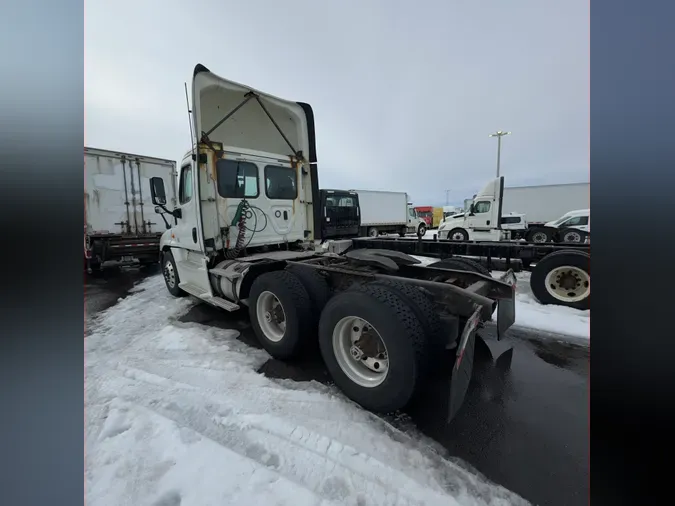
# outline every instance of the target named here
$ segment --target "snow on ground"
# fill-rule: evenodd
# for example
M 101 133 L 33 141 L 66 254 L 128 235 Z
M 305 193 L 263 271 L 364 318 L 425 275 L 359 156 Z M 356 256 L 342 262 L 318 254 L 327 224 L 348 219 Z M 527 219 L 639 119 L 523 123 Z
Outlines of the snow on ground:
M 370 505 L 393 504 L 430 505 L 508 505 L 527 504 L 523 499 L 455 464 L 442 459 L 423 438 L 413 439 L 350 402 L 334 389 L 314 383 L 295 383 L 271 380 L 254 371 L 269 358 L 264 351 L 251 349 L 236 339 L 238 331 L 217 329 L 176 321 L 194 303 L 187 299 L 174 299 L 167 293 L 160 275 L 142 282 L 134 293 L 100 315 L 85 342 L 86 502 L 93 506 L 191 506 L 259 504 L 282 505 Z
M 516 326 L 533 329 L 569 337 L 575 340 L 590 340 L 590 310 L 583 311 L 555 305 L 543 305 L 538 302 L 532 293 L 529 283 L 531 273 L 523 271 L 516 274 L 517 281 L 516 290 Z M 414 256 L 425 265 L 438 261 L 437 258 Z M 497 278 L 505 273 L 502 271 L 493 271 L 492 275 Z

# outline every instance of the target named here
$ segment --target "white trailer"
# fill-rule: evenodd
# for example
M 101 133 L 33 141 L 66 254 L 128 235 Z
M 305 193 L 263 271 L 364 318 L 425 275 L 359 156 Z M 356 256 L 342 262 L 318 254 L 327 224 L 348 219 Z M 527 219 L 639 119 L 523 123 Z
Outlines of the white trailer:
M 525 215 L 527 222 L 531 225 L 542 225 L 550 221 L 555 220 L 566 213 L 573 210 L 590 208 L 590 183 L 573 183 L 569 184 L 561 184 L 515 187 L 504 187 L 502 215 L 506 215 L 512 213 Z
M 402 192 L 361 190 L 351 190 L 357 193 L 360 207 L 361 221 L 360 235 L 375 237 L 383 233 L 399 233 L 402 237 L 407 233 L 417 233 L 423 236 L 426 231 L 426 223 L 419 217 L 410 203 L 407 193 Z
M 169 226 L 161 215 L 156 214 L 150 198 L 150 178 L 161 177 L 169 191 L 172 205 L 176 205 L 175 179 L 176 167 L 175 161 L 108 150 L 84 147 L 84 165 L 85 177 L 84 196 L 85 218 L 84 241 L 84 264 L 88 271 L 113 265 L 124 265 L 157 262 L 159 258 L 157 252 L 161 235 Z

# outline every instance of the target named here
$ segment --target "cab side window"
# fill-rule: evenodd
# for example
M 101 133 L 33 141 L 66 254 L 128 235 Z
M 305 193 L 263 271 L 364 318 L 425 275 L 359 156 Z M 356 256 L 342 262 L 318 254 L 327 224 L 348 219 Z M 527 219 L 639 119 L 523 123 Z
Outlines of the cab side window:
M 474 214 L 478 214 L 485 213 L 489 212 L 491 207 L 491 203 L 486 201 L 480 201 L 482 202 L 477 202 L 474 207 Z
M 187 203 L 191 200 L 193 193 L 192 166 L 190 165 L 186 165 L 181 168 L 180 180 L 179 185 L 179 202 L 181 205 Z

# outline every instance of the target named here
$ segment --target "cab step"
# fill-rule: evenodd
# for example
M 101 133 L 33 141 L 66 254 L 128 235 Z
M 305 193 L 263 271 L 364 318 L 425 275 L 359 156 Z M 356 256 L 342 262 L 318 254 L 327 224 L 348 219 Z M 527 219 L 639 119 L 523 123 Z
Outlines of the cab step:
M 189 294 L 194 296 L 206 302 L 219 307 L 229 312 L 237 311 L 240 307 L 238 304 L 234 303 L 220 297 L 214 296 L 207 292 L 204 292 L 203 289 L 193 284 L 183 282 L 179 284 L 179 287 Z
M 180 288 L 189 294 L 202 299 L 209 297 L 212 297 L 210 293 L 206 292 L 200 287 L 196 285 L 186 282 L 179 283 L 179 288 Z

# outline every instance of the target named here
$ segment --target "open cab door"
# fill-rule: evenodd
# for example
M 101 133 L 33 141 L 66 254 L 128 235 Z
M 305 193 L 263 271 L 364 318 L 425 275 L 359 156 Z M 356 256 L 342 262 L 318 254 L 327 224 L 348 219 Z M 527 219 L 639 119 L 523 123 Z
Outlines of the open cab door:
M 193 133 L 195 138 L 198 181 L 197 186 L 200 201 L 199 226 L 204 242 L 206 254 L 211 256 L 235 248 L 238 240 L 248 247 L 309 241 L 318 238 L 320 226 L 320 210 L 315 145 L 313 112 L 308 104 L 280 99 L 218 76 L 199 63 L 194 70 L 192 88 Z M 250 205 L 244 213 L 247 218 L 243 243 L 238 222 L 244 200 Z

